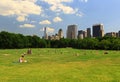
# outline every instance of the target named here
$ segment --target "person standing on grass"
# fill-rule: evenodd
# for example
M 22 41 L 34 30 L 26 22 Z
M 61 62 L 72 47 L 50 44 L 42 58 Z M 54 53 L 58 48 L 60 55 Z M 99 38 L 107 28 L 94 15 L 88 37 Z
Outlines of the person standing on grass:
M 32 52 L 30 48 L 29 48 L 27 52 L 27 54 L 32 54 Z

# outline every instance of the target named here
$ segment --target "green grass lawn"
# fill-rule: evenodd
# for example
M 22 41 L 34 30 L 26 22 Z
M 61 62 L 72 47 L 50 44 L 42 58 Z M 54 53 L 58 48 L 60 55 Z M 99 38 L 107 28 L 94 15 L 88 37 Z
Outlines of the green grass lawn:
M 18 62 L 20 55 L 27 51 L 27 49 L 12 49 L 0 50 L 0 82 L 120 82 L 120 51 L 108 51 L 107 50 L 108 54 L 105 54 L 103 53 L 107 51 L 101 50 L 81 50 L 69 48 L 53 49 L 55 48 L 51 49 L 47 48 L 48 49 L 32 49 L 32 54 L 30 55 L 26 55 L 25 58 L 28 62 L 26 63 L 20 63 Z

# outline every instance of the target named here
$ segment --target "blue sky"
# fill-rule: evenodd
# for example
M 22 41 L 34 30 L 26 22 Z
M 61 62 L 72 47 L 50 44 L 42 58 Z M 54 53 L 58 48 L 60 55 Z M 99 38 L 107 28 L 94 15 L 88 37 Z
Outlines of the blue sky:
M 48 27 L 48 32 L 50 35 L 53 34 L 57 33 L 60 28 L 62 28 L 64 32 L 64 36 L 66 36 L 66 32 L 67 26 L 71 24 L 75 24 L 78 25 L 78 30 L 86 30 L 86 28 L 92 27 L 92 25 L 100 23 L 104 24 L 104 29 L 105 33 L 108 32 L 118 32 L 120 29 L 120 6 L 120 0 L 3 0 L 1 1 L 0 2 L 0 31 L 6 31 L 10 32 L 19 33 L 26 35 L 37 35 L 41 37 L 43 36 L 43 29 L 44 27 Z

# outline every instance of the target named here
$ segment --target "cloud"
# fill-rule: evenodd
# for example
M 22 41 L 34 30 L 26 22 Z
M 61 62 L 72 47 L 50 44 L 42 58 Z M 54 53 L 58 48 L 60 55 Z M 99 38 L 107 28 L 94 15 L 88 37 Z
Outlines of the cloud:
M 88 0 L 80 0 L 78 1 L 85 2 L 86 2 L 87 4 Z
M 85 14 L 81 12 L 80 12 L 75 15 L 81 17 Z
M 59 4 L 58 9 L 59 10 L 63 12 L 65 14 L 72 14 L 76 13 L 75 9 L 71 8 L 73 7 L 62 5 L 64 4 Z
M 16 19 L 17 21 L 22 22 L 26 20 L 27 19 L 23 16 L 18 16 Z
M 77 8 L 73 8 L 73 7 L 68 5 L 68 3 L 71 3 L 75 0 L 40 0 L 46 3 L 50 6 L 49 9 L 54 12 L 58 14 L 62 13 L 65 14 L 75 14 L 77 16 L 82 17 L 83 16 L 83 12 L 82 14 L 81 11 Z M 88 2 L 88 0 L 78 0 L 81 2 Z
M 54 12 L 63 12 L 65 14 L 72 14 L 76 13 L 75 9 L 69 6 L 62 4 L 65 3 L 69 3 L 73 1 L 74 0 L 41 0 L 49 4 L 50 6 L 50 10 Z
M 50 24 L 52 23 L 48 20 L 44 20 L 40 22 L 38 23 L 42 25 L 46 24 Z
M 85 2 L 88 2 L 88 0 L 85 0 Z
M 35 26 L 36 25 L 28 24 L 23 24 L 25 25 L 20 25 L 20 28 L 34 28 Z
M 35 4 L 36 2 L 36 0 L 1 0 L 0 3 L 0 15 L 5 16 L 11 16 L 16 15 L 17 16 L 17 20 L 21 22 L 22 21 L 24 21 L 25 17 L 31 14 L 38 15 L 40 15 L 42 12 L 42 7 Z
M 63 20 L 59 17 L 56 17 L 52 20 L 55 22 L 61 22 Z
M 36 15 L 41 15 L 41 17 L 48 18 L 50 17 L 48 16 L 44 13 L 45 9 L 43 9 L 43 7 L 39 5 L 36 4 L 37 2 L 38 1 L 47 3 L 49 5 L 49 9 L 53 12 L 59 13 L 70 14 L 77 14 L 77 17 L 79 13 L 77 12 L 79 11 L 74 8 L 70 6 L 69 7 L 67 3 L 71 3 L 74 1 L 72 0 L 1 0 L 0 3 L 0 15 L 5 16 L 15 16 L 17 21 L 20 22 L 21 22 L 25 21 L 27 17 L 31 14 Z M 80 0 L 78 1 L 84 2 L 88 2 L 88 0 Z
M 47 31 L 48 33 L 52 33 L 56 30 L 54 28 L 48 27 L 47 26 Z
M 47 3 L 51 5 L 55 5 L 61 3 L 62 3 L 65 2 L 63 3 L 68 2 L 72 2 L 74 0 L 40 0 Z

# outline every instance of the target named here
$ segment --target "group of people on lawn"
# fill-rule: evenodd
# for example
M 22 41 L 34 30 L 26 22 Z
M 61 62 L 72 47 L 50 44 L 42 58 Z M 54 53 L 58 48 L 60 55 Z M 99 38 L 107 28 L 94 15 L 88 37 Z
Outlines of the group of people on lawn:
M 24 55 L 23 53 L 19 59 L 20 64 L 21 63 L 26 62 L 28 61 L 24 59 L 24 58 L 26 54 L 25 52 Z M 30 48 L 29 50 L 28 48 L 27 54 L 31 54 L 32 53 Z

